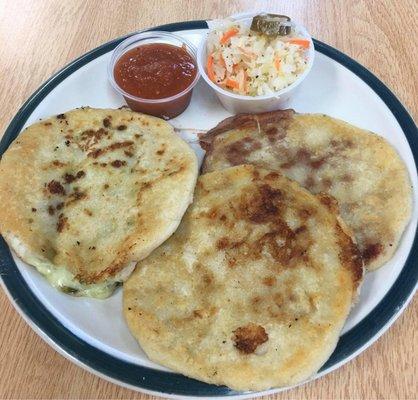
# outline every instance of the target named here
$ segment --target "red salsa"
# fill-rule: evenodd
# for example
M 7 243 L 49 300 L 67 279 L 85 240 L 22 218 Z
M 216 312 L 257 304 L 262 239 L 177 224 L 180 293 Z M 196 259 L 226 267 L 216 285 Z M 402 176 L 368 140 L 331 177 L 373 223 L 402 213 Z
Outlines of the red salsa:
M 141 45 L 128 51 L 121 56 L 114 67 L 114 78 L 119 87 L 131 95 L 145 99 L 161 99 L 173 96 L 181 92 L 189 86 L 195 78 L 197 73 L 197 68 L 194 60 L 185 48 L 163 43 L 154 43 Z

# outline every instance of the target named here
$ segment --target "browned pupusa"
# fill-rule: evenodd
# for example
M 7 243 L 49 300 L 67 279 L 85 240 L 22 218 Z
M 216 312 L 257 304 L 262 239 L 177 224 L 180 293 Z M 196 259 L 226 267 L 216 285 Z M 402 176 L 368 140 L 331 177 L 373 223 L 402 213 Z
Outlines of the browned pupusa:
M 0 162 L 0 231 L 8 243 L 23 260 L 35 266 L 55 286 L 72 294 L 105 297 L 111 294 L 116 284 L 126 279 L 133 267 L 133 263 L 143 258 L 172 234 L 191 200 L 197 174 L 197 159 L 192 149 L 175 134 L 172 127 L 163 120 L 126 110 L 82 108 L 61 114 L 30 126 L 12 143 Z
M 405 166 L 395 150 L 382 137 L 322 114 L 296 114 L 292 109 L 259 114 L 242 114 L 226 119 L 201 138 L 201 145 L 207 151 L 202 169 L 203 173 L 240 164 L 251 164 L 280 171 L 288 177 L 295 180 L 313 193 L 328 193 L 338 201 L 343 219 L 354 232 L 367 268 L 372 270 L 381 266 L 392 257 L 411 214 L 411 193 L 409 177 Z
M 333 351 L 363 275 L 363 267 L 357 247 L 339 220 L 332 200 L 325 196 L 318 198 L 278 173 L 249 166 L 239 166 L 205 174 L 198 179 L 195 198 L 174 235 L 137 266 L 136 270 L 124 285 L 124 312 L 129 328 L 149 357 L 154 361 L 191 377 L 215 384 L 224 384 L 238 390 L 259 390 L 298 383 L 316 372 Z

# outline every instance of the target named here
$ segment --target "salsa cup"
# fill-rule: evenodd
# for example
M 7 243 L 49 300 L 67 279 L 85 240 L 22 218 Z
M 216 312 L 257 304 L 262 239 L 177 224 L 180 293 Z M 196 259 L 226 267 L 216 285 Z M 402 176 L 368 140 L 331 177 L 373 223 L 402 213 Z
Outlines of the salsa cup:
M 199 69 L 196 70 L 196 76 L 189 86 L 180 92 L 172 96 L 159 99 L 151 99 L 141 98 L 128 93 L 119 86 L 116 81 L 114 75 L 114 70 L 116 64 L 123 54 L 132 49 L 145 44 L 160 43 L 169 44 L 180 47 L 184 46 L 186 50 L 196 63 L 196 49 L 194 45 L 186 39 L 175 34 L 161 31 L 151 31 L 134 34 L 119 44 L 112 53 L 111 59 L 108 65 L 108 78 L 113 88 L 124 97 L 125 101 L 132 110 L 145 113 L 165 119 L 174 118 L 183 112 L 189 104 L 191 99 L 193 89 L 200 77 Z

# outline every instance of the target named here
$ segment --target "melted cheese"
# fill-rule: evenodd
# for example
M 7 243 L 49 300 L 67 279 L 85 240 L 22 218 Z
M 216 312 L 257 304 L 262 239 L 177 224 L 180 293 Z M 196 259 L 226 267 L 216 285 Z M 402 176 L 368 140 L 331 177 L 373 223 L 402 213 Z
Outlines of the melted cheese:
M 16 236 L 10 236 L 7 238 L 11 241 L 11 246 L 16 252 L 19 257 L 29 264 L 34 266 L 40 274 L 44 276 L 52 286 L 68 294 L 79 296 L 83 296 L 102 299 L 109 297 L 113 292 L 119 283 L 124 282 L 131 273 L 135 267 L 135 262 L 131 262 L 112 278 L 102 283 L 92 284 L 83 284 L 76 280 L 73 274 L 64 267 L 57 267 L 45 259 L 41 259 L 29 252 L 24 244 Z

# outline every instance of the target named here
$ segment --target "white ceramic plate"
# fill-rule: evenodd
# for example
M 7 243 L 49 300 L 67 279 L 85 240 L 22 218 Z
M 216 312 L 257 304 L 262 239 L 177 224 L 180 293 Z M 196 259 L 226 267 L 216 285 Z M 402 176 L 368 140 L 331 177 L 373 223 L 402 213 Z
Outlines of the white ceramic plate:
M 5 289 L 11 300 L 29 324 L 56 349 L 76 363 L 109 380 L 137 390 L 167 396 L 219 397 L 223 396 L 254 397 L 255 393 L 241 393 L 196 381 L 171 372 L 149 360 L 129 332 L 122 315 L 122 294 L 120 290 L 107 300 L 99 300 L 71 297 L 52 288 L 35 270 L 10 254 L 5 241 L 0 242 L 0 271 Z M 314 67 L 289 106 L 300 112 L 324 113 L 381 134 L 396 148 L 408 167 L 416 200 L 418 187 L 416 165 L 418 150 L 417 129 L 413 121 L 396 97 L 375 77 L 363 67 L 340 52 L 315 40 L 316 53 Z M 412 217 L 394 257 L 378 271 L 367 274 L 358 303 L 350 314 L 335 352 L 316 377 L 327 373 L 348 361 L 375 341 L 394 321 L 412 297 L 417 285 L 418 271 L 414 266 L 418 249 L 415 237 L 418 217 L 417 208 L 415 203 Z M 104 108 L 117 108 L 124 104 L 123 98 L 114 92 L 107 80 L 106 69 L 112 51 L 124 37 L 108 43 L 83 56 L 66 67 L 44 84 L 25 104 L 13 120 L 2 139 L 0 150 L 1 155 L 24 127 L 40 119 L 81 106 Z M 194 90 L 191 106 L 181 115 L 170 121 L 187 141 L 195 141 L 196 137 L 190 127 L 197 131 L 209 129 L 229 115 L 222 107 L 211 90 L 201 80 Z M 154 28 L 159 30 L 176 31 L 197 45 L 208 26 L 205 21 L 193 21 Z M 192 144 L 201 159 L 203 153 L 197 144 Z M 272 390 L 257 395 L 276 392 Z

